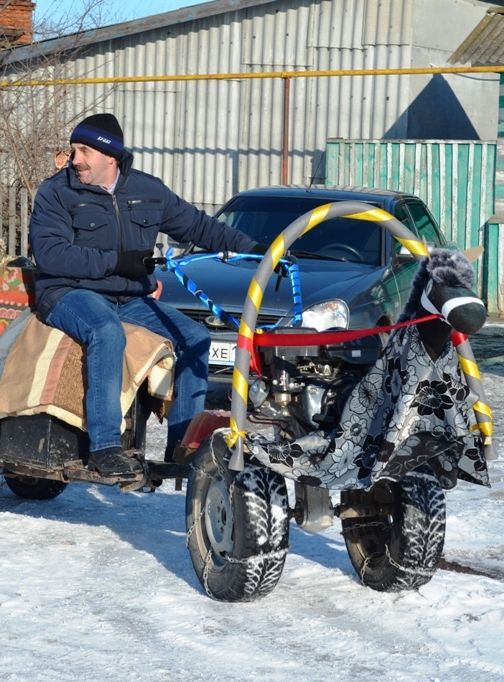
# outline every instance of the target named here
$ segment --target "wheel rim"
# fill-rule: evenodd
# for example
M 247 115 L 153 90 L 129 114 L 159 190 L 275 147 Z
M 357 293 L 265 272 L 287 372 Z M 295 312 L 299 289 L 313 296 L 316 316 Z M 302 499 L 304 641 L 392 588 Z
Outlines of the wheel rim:
M 212 549 L 216 555 L 221 556 L 232 553 L 233 545 L 233 512 L 230 497 L 229 489 L 225 482 L 222 478 L 212 480 L 207 493 L 205 504 L 205 529 Z

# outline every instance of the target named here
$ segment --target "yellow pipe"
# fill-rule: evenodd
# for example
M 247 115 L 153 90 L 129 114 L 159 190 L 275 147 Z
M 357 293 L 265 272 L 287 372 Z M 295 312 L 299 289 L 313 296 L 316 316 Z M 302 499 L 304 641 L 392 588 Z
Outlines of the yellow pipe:
M 425 67 L 373 69 L 352 69 L 301 71 L 282 71 L 260 72 L 165 75 L 127 76 L 87 78 L 53 79 L 7 80 L 0 81 L 0 88 L 19 87 L 30 87 L 41 86 L 46 87 L 58 85 L 82 85 L 130 83 L 223 80 L 268 79 L 278 78 L 282 79 L 343 76 L 415 75 L 441 74 L 504 73 L 504 65 L 484 65 L 482 66 Z

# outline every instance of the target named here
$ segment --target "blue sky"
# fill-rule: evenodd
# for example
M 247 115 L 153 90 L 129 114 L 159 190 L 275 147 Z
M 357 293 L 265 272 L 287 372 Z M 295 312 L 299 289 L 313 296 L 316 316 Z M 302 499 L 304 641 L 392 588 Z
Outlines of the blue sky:
M 56 23 L 70 17 L 82 17 L 86 7 L 102 5 L 101 15 L 104 19 L 103 25 L 136 19 L 188 6 L 202 4 L 203 0 L 144 0 L 140 2 L 136 0 L 87 0 L 83 1 L 73 0 L 36 0 L 35 17 L 35 23 L 39 23 L 44 19 Z

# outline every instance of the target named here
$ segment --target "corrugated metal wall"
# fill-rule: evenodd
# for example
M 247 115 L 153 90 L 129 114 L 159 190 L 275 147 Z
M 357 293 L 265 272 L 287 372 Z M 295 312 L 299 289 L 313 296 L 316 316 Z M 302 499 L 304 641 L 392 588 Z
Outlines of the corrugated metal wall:
M 263 5 L 228 12 L 96 44 L 82 57 L 67 65 L 67 75 L 83 77 L 259 71 L 401 67 L 410 65 L 411 19 L 412 0 L 318 0 L 281 0 Z M 137 167 L 160 176 L 184 197 L 211 211 L 236 191 L 252 186 L 280 183 L 281 171 L 283 84 L 280 79 L 189 82 L 80 86 L 69 89 L 70 101 L 77 111 L 83 106 L 115 112 L 135 153 Z M 408 91 L 398 76 L 382 77 L 295 79 L 291 82 L 291 102 L 289 147 L 290 181 L 295 183 L 324 182 L 324 143 L 328 137 L 380 137 L 398 118 L 407 105 Z
M 83 33 L 81 57 L 69 59 L 60 73 L 39 71 L 39 76 L 95 77 L 256 72 L 405 67 L 444 63 L 465 34 L 475 25 L 475 12 L 485 13 L 470 0 L 379 0 L 280 0 L 237 3 L 233 0 L 215 0 L 188 11 L 173 12 Z M 211 211 L 237 191 L 253 186 L 279 183 L 282 179 L 283 79 L 238 79 L 227 81 L 187 81 L 106 85 L 67 86 L 66 121 L 79 114 L 107 110 L 116 114 L 124 128 L 127 143 L 134 149 L 137 167 L 159 176 L 189 201 Z M 325 182 L 325 141 L 329 138 L 357 139 L 403 138 L 409 135 L 410 108 L 433 80 L 430 76 L 347 76 L 291 79 L 288 147 L 289 181 L 298 184 Z M 444 83 L 445 90 L 435 90 L 435 96 L 457 95 L 454 77 Z M 458 79 L 458 85 L 469 99 L 477 80 Z M 415 116 L 424 116 L 433 96 L 426 93 Z M 471 119 L 489 120 L 489 108 L 479 118 L 471 111 Z M 50 53 L 53 41 L 45 41 L 40 51 Z M 451 19 L 449 35 L 439 27 Z

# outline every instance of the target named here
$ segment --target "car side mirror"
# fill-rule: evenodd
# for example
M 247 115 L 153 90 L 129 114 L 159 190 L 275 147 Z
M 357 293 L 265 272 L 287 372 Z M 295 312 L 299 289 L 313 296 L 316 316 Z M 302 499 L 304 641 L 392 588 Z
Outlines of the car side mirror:
M 399 262 L 407 262 L 414 259 L 414 257 L 412 253 L 403 245 L 401 245 L 399 249 L 396 252 L 396 257 Z
M 400 262 L 407 261 L 414 259 L 415 257 L 407 248 L 407 247 L 401 244 L 400 249 L 396 252 L 397 258 Z M 425 245 L 429 253 L 438 246 L 433 242 L 426 242 Z

